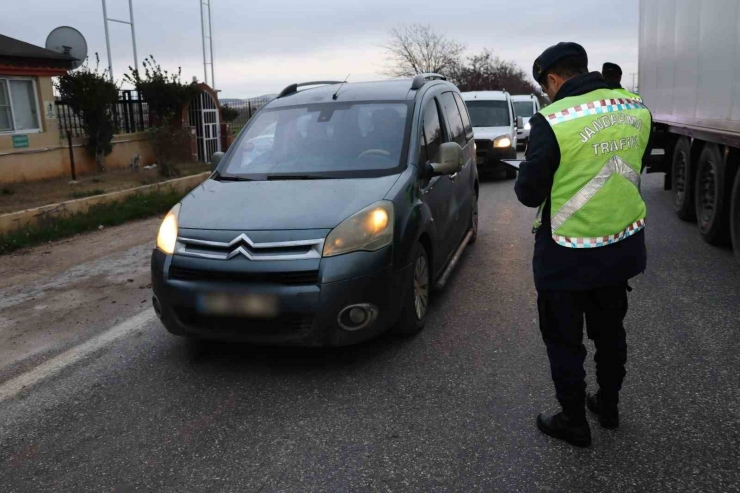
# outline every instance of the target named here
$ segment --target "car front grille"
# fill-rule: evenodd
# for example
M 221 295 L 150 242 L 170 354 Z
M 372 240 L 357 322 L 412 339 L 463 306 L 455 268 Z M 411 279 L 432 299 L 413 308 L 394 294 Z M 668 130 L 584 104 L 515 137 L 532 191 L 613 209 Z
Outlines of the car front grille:
M 318 284 L 318 270 L 289 272 L 250 272 L 201 270 L 172 266 L 169 271 L 169 279 L 197 281 L 204 280 L 224 281 L 238 283 L 262 283 L 286 285 L 313 285 Z
M 323 238 L 304 240 L 261 243 L 254 241 L 243 232 L 228 242 L 210 241 L 193 238 L 177 237 L 176 250 L 176 255 L 204 258 L 215 260 L 228 260 L 237 256 L 243 256 L 252 261 L 301 260 L 320 259 L 322 254 L 324 242 Z
M 282 336 L 299 336 L 310 331 L 316 316 L 312 314 L 284 314 L 274 319 L 254 319 L 239 317 L 225 317 L 203 314 L 190 307 L 174 307 L 175 315 L 183 325 L 196 329 L 203 330 L 216 334 L 243 336 L 265 336 L 269 337 Z

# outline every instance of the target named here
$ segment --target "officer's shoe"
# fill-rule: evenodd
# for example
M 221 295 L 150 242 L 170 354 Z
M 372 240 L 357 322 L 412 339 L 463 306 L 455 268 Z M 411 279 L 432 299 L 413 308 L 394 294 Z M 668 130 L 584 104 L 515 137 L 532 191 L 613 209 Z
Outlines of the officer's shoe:
M 544 433 L 554 438 L 561 439 L 572 445 L 580 447 L 587 447 L 591 445 L 591 432 L 588 423 L 585 419 L 575 419 L 567 416 L 563 412 L 553 415 L 546 415 L 543 413 L 538 416 L 537 421 L 538 428 Z
M 586 401 L 587 406 L 590 411 L 599 416 L 600 423 L 603 428 L 612 429 L 617 429 L 619 426 L 619 413 L 617 405 L 609 405 L 605 403 L 601 396 L 600 391 L 595 394 L 589 394 Z

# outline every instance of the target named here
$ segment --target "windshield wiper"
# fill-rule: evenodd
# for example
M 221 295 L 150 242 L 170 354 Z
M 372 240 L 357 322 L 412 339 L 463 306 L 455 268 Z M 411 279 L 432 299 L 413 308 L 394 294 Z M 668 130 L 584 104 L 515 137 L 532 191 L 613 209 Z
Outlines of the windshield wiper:
M 267 175 L 266 179 L 269 181 L 288 180 L 316 180 L 329 179 L 331 178 L 323 176 L 317 175 L 284 175 L 276 174 L 274 175 Z
M 236 182 L 247 181 L 255 181 L 254 179 L 245 177 L 230 175 L 232 176 L 226 176 L 219 174 L 213 178 L 218 181 L 232 181 Z

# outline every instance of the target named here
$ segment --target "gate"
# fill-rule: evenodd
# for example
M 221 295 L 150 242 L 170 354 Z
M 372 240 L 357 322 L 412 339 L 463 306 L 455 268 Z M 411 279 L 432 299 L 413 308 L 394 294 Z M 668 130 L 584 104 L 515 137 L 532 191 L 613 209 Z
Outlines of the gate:
M 200 95 L 196 97 L 190 102 L 189 109 L 189 126 L 196 128 L 196 136 L 198 161 L 209 163 L 214 153 L 220 151 L 220 132 L 219 109 L 213 97 L 207 92 L 203 91 Z

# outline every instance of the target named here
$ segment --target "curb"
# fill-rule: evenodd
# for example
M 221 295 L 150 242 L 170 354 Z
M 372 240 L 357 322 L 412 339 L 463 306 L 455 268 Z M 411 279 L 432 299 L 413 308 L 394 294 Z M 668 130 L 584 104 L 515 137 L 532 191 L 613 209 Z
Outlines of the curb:
M 58 217 L 76 213 L 85 212 L 94 205 L 119 201 L 133 194 L 151 192 L 164 188 L 168 188 L 185 193 L 193 189 L 207 179 L 211 172 L 207 172 L 199 174 L 153 184 L 84 198 L 76 199 L 0 215 L 0 234 L 6 234 L 27 226 L 35 225 L 44 220 L 51 217 Z

